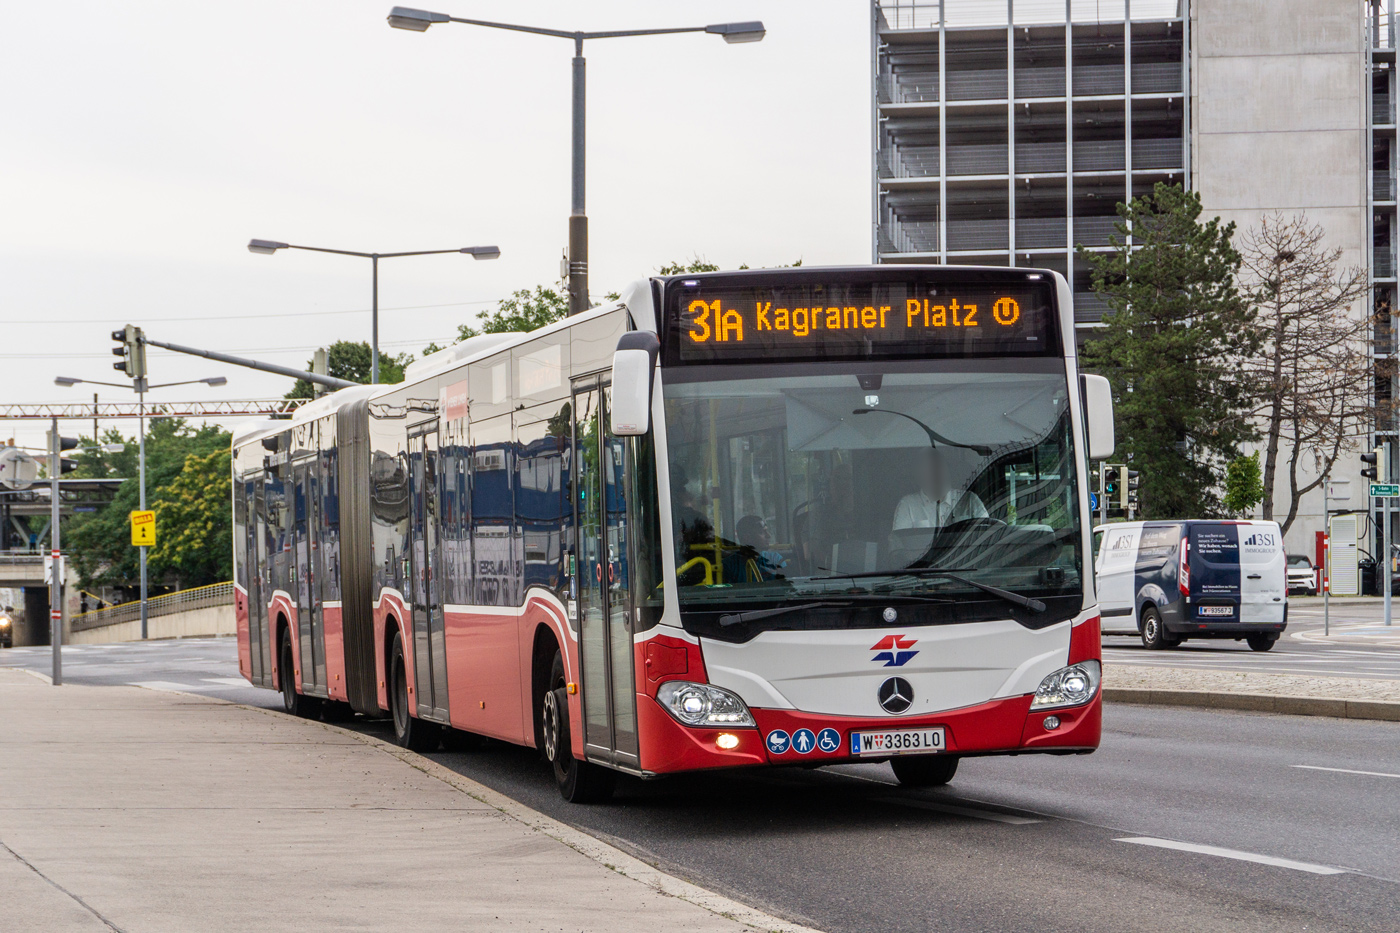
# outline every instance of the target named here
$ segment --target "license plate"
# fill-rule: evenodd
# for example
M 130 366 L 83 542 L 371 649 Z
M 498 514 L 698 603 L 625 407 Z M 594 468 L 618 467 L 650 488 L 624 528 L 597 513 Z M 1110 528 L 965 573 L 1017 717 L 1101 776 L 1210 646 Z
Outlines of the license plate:
M 1205 617 L 1220 617 L 1218 616 L 1231 617 L 1234 613 L 1234 607 L 1230 606 L 1200 606 L 1198 609 L 1198 616 Z
M 913 730 L 896 730 L 872 732 L 853 732 L 850 737 L 851 743 L 851 755 L 856 756 L 921 754 L 945 752 L 945 731 L 942 727 Z

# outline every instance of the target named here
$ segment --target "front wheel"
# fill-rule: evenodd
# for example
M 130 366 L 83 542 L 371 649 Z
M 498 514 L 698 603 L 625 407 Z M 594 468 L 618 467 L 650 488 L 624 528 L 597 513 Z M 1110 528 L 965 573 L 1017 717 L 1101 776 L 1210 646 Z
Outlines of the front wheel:
M 1177 646 L 1181 641 L 1167 633 L 1160 613 L 1156 607 L 1149 606 L 1143 610 L 1141 636 L 1144 647 L 1150 650 L 1159 650 Z
M 390 657 L 390 673 L 391 679 L 390 702 L 396 742 L 399 746 L 418 752 L 435 751 L 441 740 L 441 731 L 439 725 L 411 716 L 402 637 L 396 632 L 392 645 Z
M 575 803 L 601 802 L 611 797 L 615 788 L 616 772 L 575 758 L 572 753 L 567 691 L 562 656 L 556 652 L 541 701 L 541 733 L 544 744 L 542 751 L 551 764 L 558 788 L 565 800 Z
M 912 787 L 928 787 L 943 786 L 950 782 L 958 769 L 959 756 L 943 755 L 928 755 L 924 756 L 893 758 L 890 762 L 893 771 L 901 786 Z
M 1266 634 L 1251 634 L 1246 637 L 1247 644 L 1251 650 L 1259 652 L 1269 651 L 1273 647 L 1277 640 L 1277 635 L 1264 633 Z

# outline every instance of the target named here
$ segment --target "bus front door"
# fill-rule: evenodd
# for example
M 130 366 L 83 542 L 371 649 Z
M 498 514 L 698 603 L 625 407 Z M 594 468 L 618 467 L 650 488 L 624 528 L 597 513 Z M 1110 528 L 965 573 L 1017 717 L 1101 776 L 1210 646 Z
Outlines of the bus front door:
M 319 488 L 316 459 L 313 455 L 292 463 L 295 517 L 293 535 L 294 597 L 297 603 L 298 631 L 300 642 L 300 680 L 303 692 L 310 696 L 327 697 L 324 629 L 315 568 L 315 554 L 317 547 Z
M 575 545 L 576 577 L 578 588 L 577 621 L 581 646 L 581 681 L 586 757 L 634 768 L 639 767 L 631 616 L 627 583 L 628 563 L 623 441 L 610 434 L 604 404 L 606 386 L 575 389 L 574 401 Z
M 262 489 L 261 474 L 248 475 L 243 481 L 245 514 L 243 550 L 247 567 L 245 579 L 249 645 L 249 675 L 252 683 L 271 686 L 264 660 L 263 644 L 266 639 L 266 607 L 263 602 L 263 581 L 265 562 L 265 551 L 262 540 L 264 532 L 261 522 L 262 508 Z
M 438 436 L 435 420 L 429 428 L 412 433 L 409 438 L 411 519 L 412 609 L 414 676 L 418 716 L 447 724 L 449 715 L 445 650 L 445 624 L 441 594 L 440 499 L 438 460 Z

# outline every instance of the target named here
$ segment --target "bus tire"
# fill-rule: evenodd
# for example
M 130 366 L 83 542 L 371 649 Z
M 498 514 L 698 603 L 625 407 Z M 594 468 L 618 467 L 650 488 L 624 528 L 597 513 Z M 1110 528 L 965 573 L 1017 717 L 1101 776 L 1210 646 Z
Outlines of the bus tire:
M 316 719 L 321 712 L 319 700 L 296 691 L 294 661 L 290 633 L 284 629 L 279 655 L 279 677 L 285 712 L 303 718 Z
M 1261 633 L 1257 634 L 1251 634 L 1246 637 L 1247 644 L 1252 651 L 1262 652 L 1271 650 L 1277 640 L 1277 635 L 1270 633 Z
M 541 733 L 544 738 L 543 752 L 551 765 L 558 788 L 564 799 L 573 803 L 588 803 L 605 801 L 611 797 L 615 788 L 616 772 L 586 761 L 581 761 L 573 757 L 567 693 L 562 656 L 556 651 L 541 702 Z
M 389 696 L 396 744 L 407 749 L 418 752 L 428 752 L 436 750 L 441 740 L 441 731 L 439 725 L 413 717 L 410 708 L 402 636 L 396 632 L 393 640 L 390 657 L 391 687 Z
M 923 755 L 890 759 L 890 765 L 900 785 L 908 787 L 931 787 L 947 785 L 954 776 L 960 760 L 958 756 L 950 755 Z
M 1143 609 L 1141 636 L 1144 647 L 1150 650 L 1159 650 L 1170 647 L 1174 647 L 1179 641 L 1174 644 L 1171 636 L 1167 633 L 1159 610 L 1154 606 L 1149 606 Z

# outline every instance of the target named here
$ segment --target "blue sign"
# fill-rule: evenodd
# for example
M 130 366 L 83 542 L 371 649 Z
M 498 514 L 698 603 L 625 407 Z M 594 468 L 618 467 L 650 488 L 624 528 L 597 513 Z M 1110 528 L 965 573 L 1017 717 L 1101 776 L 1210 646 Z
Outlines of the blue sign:
M 771 753 L 777 755 L 782 754 L 787 751 L 790 746 L 790 736 L 786 731 L 780 730 L 775 730 L 767 734 L 766 741 L 767 747 Z
M 1099 503 L 1097 494 L 1091 491 L 1089 495 L 1090 501 L 1091 511 L 1097 511 Z
M 816 736 L 809 728 L 801 728 L 794 733 L 792 737 L 792 747 L 800 754 L 809 754 L 816 746 Z
M 827 753 L 834 753 L 840 748 L 840 736 L 836 729 L 830 728 L 824 728 L 817 735 L 817 748 L 821 751 Z

